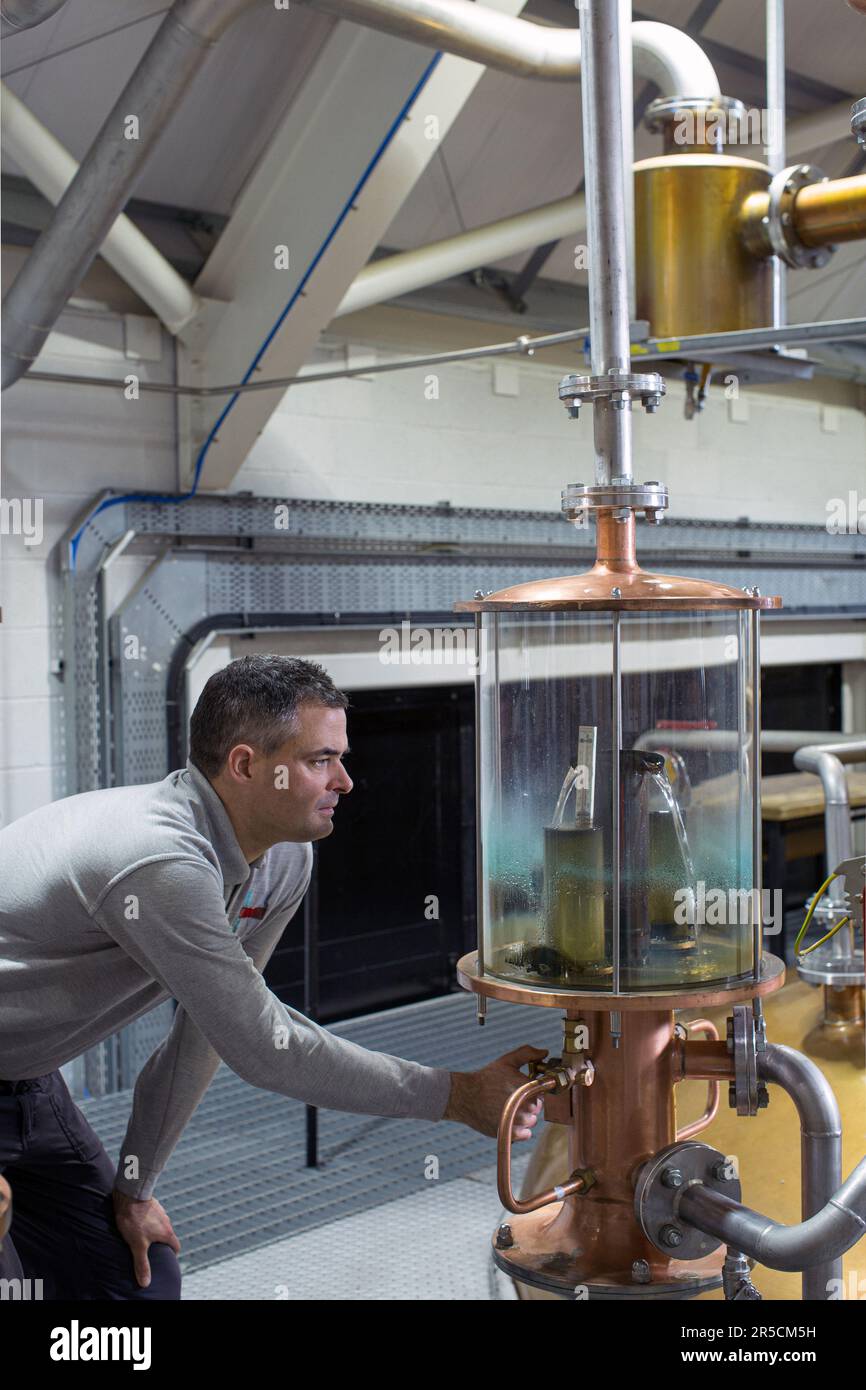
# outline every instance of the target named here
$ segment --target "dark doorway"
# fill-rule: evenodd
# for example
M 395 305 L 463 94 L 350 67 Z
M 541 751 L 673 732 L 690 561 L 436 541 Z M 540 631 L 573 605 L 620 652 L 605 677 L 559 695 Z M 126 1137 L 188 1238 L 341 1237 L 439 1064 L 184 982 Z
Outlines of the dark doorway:
M 763 730 L 805 730 L 822 732 L 841 729 L 841 713 L 842 667 L 837 663 L 763 667 L 761 675 L 761 721 Z M 794 772 L 793 753 L 763 753 L 762 770 L 764 776 Z
M 319 1018 L 326 1021 L 447 993 L 456 988 L 455 963 L 475 942 L 474 737 L 474 691 L 468 684 L 410 689 L 349 692 L 348 732 L 351 751 L 345 762 L 355 787 L 341 800 L 333 834 L 317 844 L 315 901 L 319 941 Z M 304 936 L 301 912 L 289 926 L 266 971 L 267 983 L 284 1002 L 303 1009 Z

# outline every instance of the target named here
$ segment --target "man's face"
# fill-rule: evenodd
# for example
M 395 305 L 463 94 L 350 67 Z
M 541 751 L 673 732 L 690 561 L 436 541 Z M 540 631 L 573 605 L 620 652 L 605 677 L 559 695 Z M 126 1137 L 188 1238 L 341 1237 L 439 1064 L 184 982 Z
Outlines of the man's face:
M 251 809 L 258 825 L 274 843 L 281 841 L 307 842 L 330 835 L 334 828 L 334 818 L 339 797 L 352 789 L 353 784 L 341 761 L 348 749 L 345 710 L 306 702 L 299 707 L 296 730 L 275 752 L 267 756 L 257 755 L 253 767 L 255 793 Z

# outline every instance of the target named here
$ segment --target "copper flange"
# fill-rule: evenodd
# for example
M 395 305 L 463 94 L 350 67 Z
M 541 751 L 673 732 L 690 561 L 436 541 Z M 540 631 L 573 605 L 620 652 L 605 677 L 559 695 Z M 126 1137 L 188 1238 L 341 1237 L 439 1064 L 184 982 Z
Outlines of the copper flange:
M 474 993 L 510 1002 L 562 1009 L 568 1013 L 592 1011 L 653 1011 L 709 1007 L 742 1001 L 776 992 L 785 982 L 785 966 L 783 961 L 770 954 L 763 954 L 760 980 L 750 978 L 727 987 L 718 982 L 678 991 L 670 990 L 658 993 L 620 994 L 598 991 L 560 990 L 501 979 L 478 971 L 478 951 L 463 956 L 457 963 L 457 978 L 462 987 Z
M 500 1226 L 493 1236 L 492 1251 L 495 1264 L 512 1278 L 566 1298 L 595 1301 L 660 1299 L 669 1300 L 689 1299 L 720 1286 L 724 1249 L 717 1250 L 700 1260 L 682 1261 L 667 1259 L 648 1248 L 642 1252 L 646 1257 L 634 1262 L 631 1269 L 612 1274 L 604 1271 L 602 1252 L 581 1252 L 576 1249 L 574 1232 L 567 1202 L 557 1202 L 525 1215 L 509 1216 L 507 1226 Z M 593 1253 L 598 1257 L 598 1268 L 594 1268 Z

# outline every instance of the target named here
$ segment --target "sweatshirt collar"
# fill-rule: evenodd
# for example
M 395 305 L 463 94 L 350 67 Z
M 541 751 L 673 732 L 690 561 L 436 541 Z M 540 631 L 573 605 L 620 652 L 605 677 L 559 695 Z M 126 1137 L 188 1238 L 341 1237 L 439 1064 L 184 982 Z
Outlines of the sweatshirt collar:
M 218 858 L 226 887 L 233 886 L 246 880 L 251 870 L 263 867 L 267 857 L 267 851 L 251 862 L 247 861 L 239 844 L 229 814 L 208 778 L 187 758 L 186 771 L 189 782 L 203 807 L 209 824 L 211 842 Z

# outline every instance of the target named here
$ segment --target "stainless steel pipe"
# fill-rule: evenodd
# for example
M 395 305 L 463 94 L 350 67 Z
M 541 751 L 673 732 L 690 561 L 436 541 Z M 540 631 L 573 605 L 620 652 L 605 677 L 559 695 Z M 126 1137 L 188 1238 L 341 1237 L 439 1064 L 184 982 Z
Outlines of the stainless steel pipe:
M 623 45 L 631 40 L 621 23 L 622 12 L 617 0 L 579 0 L 580 32 L 582 36 L 582 69 L 581 86 L 589 274 L 590 337 L 592 374 L 599 377 L 613 369 L 630 370 L 630 340 L 627 207 L 622 136 L 624 117 L 622 94 Z M 615 478 L 629 483 L 633 478 L 632 418 L 630 402 L 599 398 L 592 405 L 597 484 L 608 484 Z
M 841 1255 L 866 1234 L 866 1161 L 865 1157 L 821 1210 L 802 1223 L 788 1228 L 698 1183 L 690 1185 L 679 1200 L 678 1213 L 681 1219 L 729 1244 L 770 1268 L 786 1271 L 805 1270 L 811 1276 L 826 1268 L 841 1269 Z M 806 1294 L 804 1274 L 804 1298 L 827 1299 L 834 1296 L 830 1287 L 820 1282 L 821 1292 Z
M 54 16 L 68 0 L 3 0 L 0 4 L 0 34 L 5 38 L 38 25 Z
M 801 1212 L 804 1221 L 814 1217 L 826 1207 L 841 1182 L 841 1114 L 832 1088 L 821 1070 L 804 1054 L 783 1045 L 770 1045 L 756 1054 L 759 1078 L 781 1087 L 793 1101 L 799 1115 L 801 1134 Z M 829 1281 L 842 1278 L 841 1259 L 829 1257 L 805 1270 L 803 1277 L 803 1300 L 827 1299 Z

